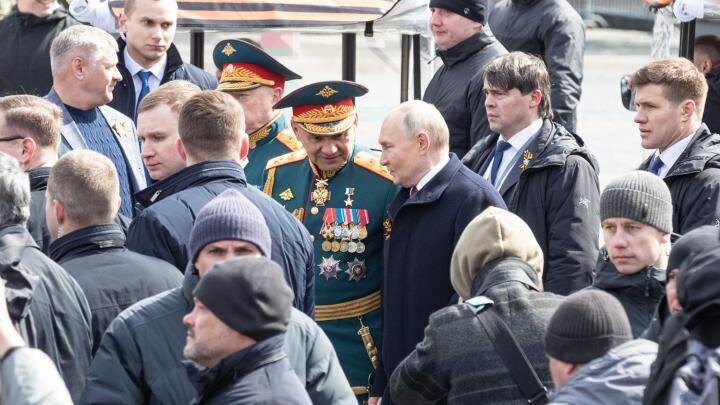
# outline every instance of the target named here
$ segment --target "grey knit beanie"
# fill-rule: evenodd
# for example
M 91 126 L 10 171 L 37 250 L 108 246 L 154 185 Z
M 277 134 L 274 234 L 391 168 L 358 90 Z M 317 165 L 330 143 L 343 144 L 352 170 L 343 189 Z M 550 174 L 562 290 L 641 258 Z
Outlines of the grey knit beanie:
M 626 312 L 619 301 L 611 295 L 601 290 L 590 289 L 580 291 L 569 296 L 561 303 L 549 321 L 545 336 L 545 350 L 548 355 L 563 362 L 573 364 L 585 364 L 606 354 L 610 349 L 633 339 L 631 328 Z
M 601 221 L 610 218 L 628 218 L 651 226 L 663 232 L 672 233 L 672 204 L 670 191 L 662 179 L 654 174 L 644 171 L 633 171 L 613 179 L 601 193 L 600 208 Z
M 199 281 L 193 292 L 194 297 L 204 304 L 211 312 L 231 328 L 258 341 L 286 332 L 291 314 L 293 293 L 284 278 L 282 270 L 278 264 L 266 257 L 237 257 L 217 264 Z
M 210 243 L 223 240 L 236 240 L 250 242 L 257 246 L 263 255 L 267 257 L 271 256 L 271 240 L 270 233 L 263 215 L 258 208 L 237 190 L 229 189 L 220 194 L 204 206 L 199 212 L 190 234 L 188 246 L 190 257 L 194 263 L 197 255 L 203 247 Z

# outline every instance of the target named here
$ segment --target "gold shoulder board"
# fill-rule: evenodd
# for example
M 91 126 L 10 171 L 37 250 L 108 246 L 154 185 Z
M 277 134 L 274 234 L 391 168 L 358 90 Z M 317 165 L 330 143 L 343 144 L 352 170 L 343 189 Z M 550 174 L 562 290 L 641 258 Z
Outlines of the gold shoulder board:
M 303 145 L 297 138 L 290 128 L 285 128 L 281 132 L 277 134 L 276 139 L 284 145 L 291 151 L 298 151 L 303 149 Z
M 380 176 L 390 181 L 394 180 L 393 176 L 390 173 L 385 167 L 380 164 L 378 157 L 375 156 L 367 152 L 362 151 L 357 153 L 354 158 L 354 163 L 359 166 Z
M 297 151 L 278 156 L 274 158 L 269 160 L 266 166 L 266 170 L 276 167 L 282 166 L 291 163 L 303 160 L 307 157 L 306 152 L 302 150 Z

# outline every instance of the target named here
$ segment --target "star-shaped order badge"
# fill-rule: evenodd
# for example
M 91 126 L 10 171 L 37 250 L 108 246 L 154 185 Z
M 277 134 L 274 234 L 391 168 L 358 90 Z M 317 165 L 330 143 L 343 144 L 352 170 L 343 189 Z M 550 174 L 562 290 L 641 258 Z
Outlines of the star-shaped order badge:
M 348 269 L 344 272 L 349 275 L 349 280 L 358 282 L 366 277 L 366 270 L 365 261 L 357 258 L 348 263 Z
M 320 269 L 320 275 L 325 276 L 328 281 L 331 278 L 337 278 L 337 275 L 340 270 L 340 263 L 337 259 L 336 261 L 332 255 L 328 258 L 323 257 L 321 262 L 318 266 Z

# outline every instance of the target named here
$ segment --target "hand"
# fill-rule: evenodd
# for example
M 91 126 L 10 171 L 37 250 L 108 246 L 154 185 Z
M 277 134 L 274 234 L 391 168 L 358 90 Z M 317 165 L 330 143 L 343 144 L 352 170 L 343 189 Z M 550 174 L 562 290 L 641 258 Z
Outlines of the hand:
M 368 401 L 368 405 L 381 405 L 382 399 L 382 397 L 369 397 Z
M 10 349 L 16 347 L 24 346 L 25 344 L 22 338 L 13 325 L 12 321 L 8 312 L 5 294 L 5 280 L 0 279 L 0 358 L 4 357 L 5 353 Z

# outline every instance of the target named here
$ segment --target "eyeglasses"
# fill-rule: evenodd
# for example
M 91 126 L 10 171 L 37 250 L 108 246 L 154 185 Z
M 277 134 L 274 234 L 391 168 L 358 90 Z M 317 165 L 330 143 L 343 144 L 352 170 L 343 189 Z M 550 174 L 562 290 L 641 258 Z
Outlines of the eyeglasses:
M 5 138 L 0 138 L 0 142 L 7 142 L 22 139 L 26 138 L 25 137 L 20 135 L 16 135 Z

